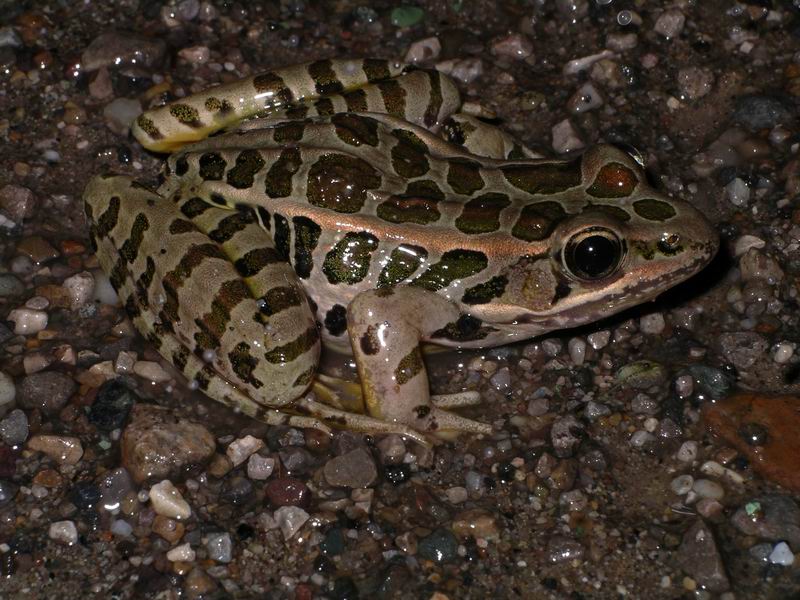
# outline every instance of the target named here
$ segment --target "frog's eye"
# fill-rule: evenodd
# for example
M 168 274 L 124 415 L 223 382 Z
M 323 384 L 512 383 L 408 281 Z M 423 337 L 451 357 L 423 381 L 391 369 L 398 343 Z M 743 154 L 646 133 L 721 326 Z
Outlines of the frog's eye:
M 615 271 L 622 261 L 623 249 L 620 239 L 614 232 L 608 229 L 595 227 L 583 230 L 572 236 L 564 247 L 563 252 L 563 263 L 567 270 L 578 279 L 593 281 L 606 277 Z

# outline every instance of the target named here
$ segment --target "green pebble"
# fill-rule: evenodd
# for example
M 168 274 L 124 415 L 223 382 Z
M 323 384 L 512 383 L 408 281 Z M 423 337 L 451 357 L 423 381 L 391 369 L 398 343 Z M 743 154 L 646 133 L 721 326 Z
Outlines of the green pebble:
M 425 14 L 424 10 L 418 7 L 410 6 L 401 6 L 392 10 L 390 17 L 391 22 L 394 26 L 403 28 L 412 26 L 418 23 L 424 18 Z
M 423 558 L 438 563 L 446 563 L 451 562 L 457 558 L 458 542 L 452 533 L 445 529 L 436 529 L 429 535 L 418 542 L 418 555 Z

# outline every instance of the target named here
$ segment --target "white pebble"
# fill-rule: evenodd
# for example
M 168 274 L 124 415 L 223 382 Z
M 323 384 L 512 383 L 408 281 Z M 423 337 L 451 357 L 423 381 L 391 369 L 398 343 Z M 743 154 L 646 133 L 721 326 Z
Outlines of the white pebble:
M 662 333 L 665 327 L 665 320 L 662 313 L 651 313 L 640 318 L 640 329 L 643 333 L 651 335 L 658 335 Z
M 667 10 L 660 15 L 654 26 L 654 31 L 667 39 L 671 39 L 679 35 L 683 29 L 685 22 L 685 15 L 678 10 Z
M 167 559 L 172 562 L 193 562 L 196 557 L 196 553 L 191 547 L 189 543 L 186 543 L 175 547 L 168 551 L 166 555 Z
M 752 248 L 761 249 L 765 247 L 766 243 L 762 238 L 750 235 L 742 235 L 735 241 L 734 248 L 734 256 L 738 258 L 746 253 Z
M 150 500 L 154 511 L 158 514 L 167 517 L 177 519 L 188 519 L 191 514 L 191 509 L 189 505 L 178 490 L 170 480 L 164 480 L 152 486 L 149 493 Z
M 75 544 L 78 540 L 78 534 L 75 522 L 68 520 L 51 523 L 48 533 L 50 539 L 69 545 Z
M 62 285 L 67 292 L 70 300 L 70 309 L 75 310 L 89 303 L 93 297 L 95 284 L 91 273 L 84 271 L 67 278 Z
M 47 309 L 49 307 L 50 303 L 48 299 L 42 296 L 33 296 L 25 302 L 25 307 L 34 310 L 39 310 L 39 311 Z
M 405 56 L 405 62 L 410 63 L 418 63 L 428 61 L 436 60 L 441 52 L 441 44 L 437 37 L 433 36 L 412 43 Z
M 162 383 L 170 380 L 171 376 L 161 367 L 159 363 L 151 361 L 137 361 L 134 366 L 134 372 L 141 377 L 155 383 Z
M 779 542 L 773 549 L 769 556 L 770 563 L 788 567 L 794 563 L 795 557 L 793 553 L 786 542 Z
M 700 470 L 701 473 L 714 477 L 723 477 L 725 474 L 725 467 L 719 463 L 715 461 L 706 461 L 701 465 Z
M 48 321 L 48 314 L 43 311 L 27 309 L 27 307 L 11 310 L 6 320 L 14 321 L 15 325 L 14 329 L 14 333 L 20 335 L 33 335 L 46 328 Z
M 655 436 L 651 433 L 647 431 L 642 430 L 638 430 L 633 433 L 630 439 L 630 444 L 636 448 L 640 448 L 651 442 L 655 441 Z
M 693 391 L 694 383 L 692 376 L 688 375 L 684 375 L 679 377 L 675 381 L 675 389 L 678 395 L 682 398 L 686 398 L 692 395 Z
M 98 301 L 103 304 L 114 305 L 118 303 L 118 296 L 110 282 L 109 277 L 99 270 L 95 270 L 93 273 L 95 285 L 94 288 L 93 300 Z
M 595 350 L 599 350 L 605 347 L 609 343 L 611 334 L 610 330 L 605 330 L 601 331 L 592 333 L 587 336 L 587 340 L 590 346 Z
M 788 342 L 781 342 L 775 346 L 773 357 L 773 360 L 778 364 L 786 364 L 792 357 L 795 350 L 793 345 Z
M 495 56 L 519 60 L 529 57 L 533 51 L 533 45 L 527 37 L 521 34 L 514 33 L 494 41 L 491 47 L 491 51 Z
M 750 199 L 750 194 L 751 190 L 743 179 L 736 177 L 724 187 L 729 201 L 735 206 L 740 207 L 747 205 Z
M 455 59 L 438 62 L 435 66 L 437 70 L 451 76 L 455 79 L 466 84 L 470 83 L 482 75 L 483 71 L 483 64 L 480 58 L 468 58 L 466 59 Z
M 447 489 L 445 493 L 449 501 L 453 504 L 460 504 L 468 500 L 468 493 L 466 488 L 461 486 L 455 486 Z
M 684 442 L 676 453 L 676 457 L 683 462 L 693 462 L 697 457 L 698 449 L 698 445 L 696 441 L 689 440 Z
M 562 70 L 564 75 L 573 75 L 589 69 L 593 64 L 601 60 L 607 59 L 615 56 L 614 52 L 607 50 L 602 51 L 602 52 L 572 60 L 566 63 Z
M 670 484 L 671 490 L 677 495 L 682 496 L 688 493 L 692 489 L 694 482 L 692 475 L 684 474 L 673 479 Z
M 581 338 L 571 338 L 568 342 L 567 346 L 570 357 L 574 365 L 579 366 L 584 364 L 586 351 L 586 342 Z
M 552 146 L 557 153 L 562 154 L 577 150 L 582 149 L 585 145 L 572 123 L 568 118 L 554 125 L 551 131 L 553 139 Z
M 274 513 L 274 518 L 281 530 L 285 540 L 290 540 L 309 519 L 309 514 L 301 508 L 294 506 L 284 506 L 277 509 Z
M 721 485 L 714 481 L 707 479 L 699 479 L 694 482 L 692 489 L 699 497 L 706 498 L 710 498 L 716 500 L 721 500 L 724 496 L 724 490 Z
M 496 372 L 491 378 L 490 381 L 495 388 L 500 391 L 506 390 L 510 385 L 511 381 L 510 372 L 507 367 L 503 367 Z
M 591 82 L 586 82 L 572 95 L 567 104 L 567 109 L 574 114 L 581 114 L 593 110 L 602 106 L 604 102 L 603 98 Z
M 253 454 L 265 446 L 263 441 L 251 435 L 247 435 L 230 443 L 226 450 L 226 454 L 235 468 L 246 460 Z
M 115 535 L 119 537 L 128 537 L 132 534 L 133 530 L 131 525 L 127 521 L 120 519 L 118 519 L 112 522 L 111 528 L 111 532 Z
M 9 375 L 2 371 L 0 371 L 0 414 L 4 414 L 4 412 L 14 406 L 16 391 L 15 385 L 13 380 Z
M 250 479 L 257 480 L 265 480 L 269 478 L 273 471 L 275 466 L 275 459 L 270 457 L 263 457 L 258 454 L 253 454 L 248 458 L 247 470 L 247 474 Z
M 120 351 L 117 356 L 114 366 L 115 372 L 119 374 L 129 374 L 133 372 L 133 369 L 137 359 L 137 353 L 130 351 Z
M 658 419 L 654 417 L 648 417 L 644 422 L 644 429 L 651 433 L 655 431 L 658 427 L 659 423 Z

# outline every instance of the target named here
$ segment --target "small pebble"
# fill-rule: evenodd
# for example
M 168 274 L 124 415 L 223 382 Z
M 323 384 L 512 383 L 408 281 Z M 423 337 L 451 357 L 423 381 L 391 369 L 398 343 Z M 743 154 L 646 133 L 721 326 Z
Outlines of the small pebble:
M 795 350 L 794 346 L 790 343 L 786 342 L 781 342 L 774 347 L 773 360 L 778 364 L 785 364 L 789 362 L 794 354 Z
M 611 334 L 610 330 L 605 330 L 601 331 L 592 333 L 587 336 L 587 340 L 590 346 L 595 350 L 600 350 L 606 346 L 607 346 L 610 340 Z
M 690 491 L 691 491 L 694 484 L 693 476 L 686 474 L 677 477 L 672 480 L 670 486 L 672 491 L 677 495 L 681 496 L 686 495 Z
M 568 341 L 567 346 L 570 358 L 574 365 L 579 366 L 584 364 L 586 352 L 586 342 L 581 338 L 572 338 Z
M 788 567 L 794 563 L 795 557 L 793 553 L 786 542 L 778 542 L 773 549 L 768 558 L 770 563 Z
M 154 383 L 161 383 L 169 381 L 173 377 L 163 369 L 159 363 L 151 361 L 137 361 L 134 367 L 134 371 L 137 375 Z
M 273 471 L 275 466 L 275 459 L 271 457 L 264 457 L 258 454 L 253 454 L 248 458 L 247 470 L 247 474 L 250 479 L 257 480 L 265 480 L 269 478 Z
M 465 487 L 457 486 L 446 489 L 445 493 L 449 501 L 453 504 L 459 504 L 465 502 L 468 498 L 468 493 Z
M 206 547 L 208 552 L 209 558 L 221 563 L 229 563 L 232 559 L 232 543 L 229 532 L 210 534 L 207 539 Z
M 639 430 L 634 432 L 630 439 L 630 443 L 633 447 L 637 448 L 641 448 L 650 443 L 655 442 L 655 436 L 651 433 L 647 431 L 643 430 Z
M 110 529 L 113 534 L 119 537 L 128 537 L 132 535 L 133 529 L 131 525 L 127 521 L 120 519 L 118 519 L 113 521 Z
M 299 530 L 309 519 L 309 514 L 304 510 L 296 506 L 283 506 L 274 511 L 274 518 L 283 535 L 285 540 L 292 539 Z
M 403 5 L 393 9 L 390 14 L 390 21 L 393 26 L 401 28 L 405 28 L 413 26 L 422 21 L 425 16 L 424 9 L 414 6 Z
M 603 106 L 604 100 L 596 88 L 591 82 L 587 82 L 580 87 L 571 97 L 567 103 L 567 109 L 573 114 L 581 114 L 598 108 Z
M 78 540 L 78 532 L 75 523 L 69 520 L 65 520 L 52 523 L 51 524 L 48 532 L 49 538 L 67 545 L 74 545 Z
M 685 16 L 680 10 L 666 10 L 658 18 L 654 26 L 654 31 L 659 34 L 668 39 L 672 39 L 679 35 L 682 31 L 686 20 Z
M 9 375 L 2 371 L 0 371 L 0 415 L 5 414 L 14 404 L 16 396 L 16 387 L 13 380 Z
M 168 551 L 166 555 L 167 559 L 172 562 L 193 562 L 196 558 L 196 554 L 189 543 L 186 543 L 175 547 Z
M 77 385 L 73 379 L 66 374 L 56 371 L 47 371 L 30 375 L 23 378 L 16 390 L 16 399 L 19 406 L 24 409 L 38 409 L 48 414 L 55 414 L 63 408 L 77 389 Z
M 664 331 L 665 325 L 665 320 L 662 313 L 651 313 L 640 318 L 640 330 L 644 333 L 650 335 L 659 335 Z
M 94 279 L 89 272 L 84 271 L 67 278 L 62 284 L 68 295 L 71 309 L 76 310 L 84 306 L 90 302 L 94 294 Z
M 694 481 L 692 489 L 697 495 L 703 498 L 710 498 L 716 500 L 721 500 L 725 494 L 724 490 L 721 485 L 712 480 L 706 479 L 699 479 Z
M 28 419 L 24 411 L 16 409 L 10 412 L 0 423 L 0 438 L 8 445 L 12 447 L 24 443 L 28 436 L 29 430 Z
M 28 440 L 27 447 L 31 450 L 42 452 L 60 464 L 73 465 L 79 462 L 83 454 L 83 448 L 79 439 L 75 437 L 52 435 L 39 434 L 32 437 Z
M 697 458 L 698 448 L 697 442 L 690 440 L 684 442 L 676 453 L 676 457 L 683 462 L 692 462 Z
M 493 42 L 491 46 L 491 52 L 496 56 L 516 60 L 524 59 L 530 56 L 533 51 L 533 45 L 529 38 L 522 34 L 514 33 L 498 39 Z
M 563 154 L 584 148 L 585 144 L 572 123 L 569 119 L 565 119 L 552 127 L 552 147 L 555 152 L 559 154 Z
M 14 333 L 18 335 L 32 335 L 41 331 L 47 327 L 48 321 L 48 313 L 38 310 L 33 310 L 26 308 L 17 308 L 8 313 L 7 320 L 15 322 Z
M 169 518 L 180 519 L 188 519 L 191 514 L 191 509 L 189 505 L 178 490 L 170 480 L 164 480 L 150 487 L 149 496 L 154 511 L 158 514 Z
M 253 454 L 265 446 L 263 441 L 250 435 L 235 440 L 227 447 L 226 452 L 227 457 L 231 460 L 233 467 L 236 467 L 245 461 Z
M 737 177 L 725 186 L 725 191 L 728 199 L 734 206 L 741 207 L 747 205 L 750 199 L 751 190 L 747 184 L 743 179 Z
M 343 455 L 332 458 L 325 465 L 323 471 L 326 480 L 330 485 L 338 487 L 363 488 L 369 487 L 377 478 L 377 468 L 371 454 L 365 448 L 358 448 Z

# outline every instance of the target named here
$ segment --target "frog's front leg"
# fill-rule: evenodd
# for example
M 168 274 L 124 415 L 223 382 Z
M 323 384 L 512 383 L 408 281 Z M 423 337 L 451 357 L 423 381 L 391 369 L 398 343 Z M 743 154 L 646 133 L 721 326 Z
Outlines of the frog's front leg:
M 419 431 L 446 435 L 459 432 L 491 433 L 491 426 L 465 418 L 443 409 L 442 405 L 456 406 L 474 404 L 475 393 L 457 394 L 432 400 L 429 390 L 429 383 L 420 348 L 420 342 L 427 340 L 437 331 L 458 320 L 461 314 L 457 306 L 445 298 L 425 289 L 407 286 L 364 291 L 356 296 L 348 307 L 348 330 L 362 386 L 366 407 L 373 417 L 385 422 L 405 424 Z

